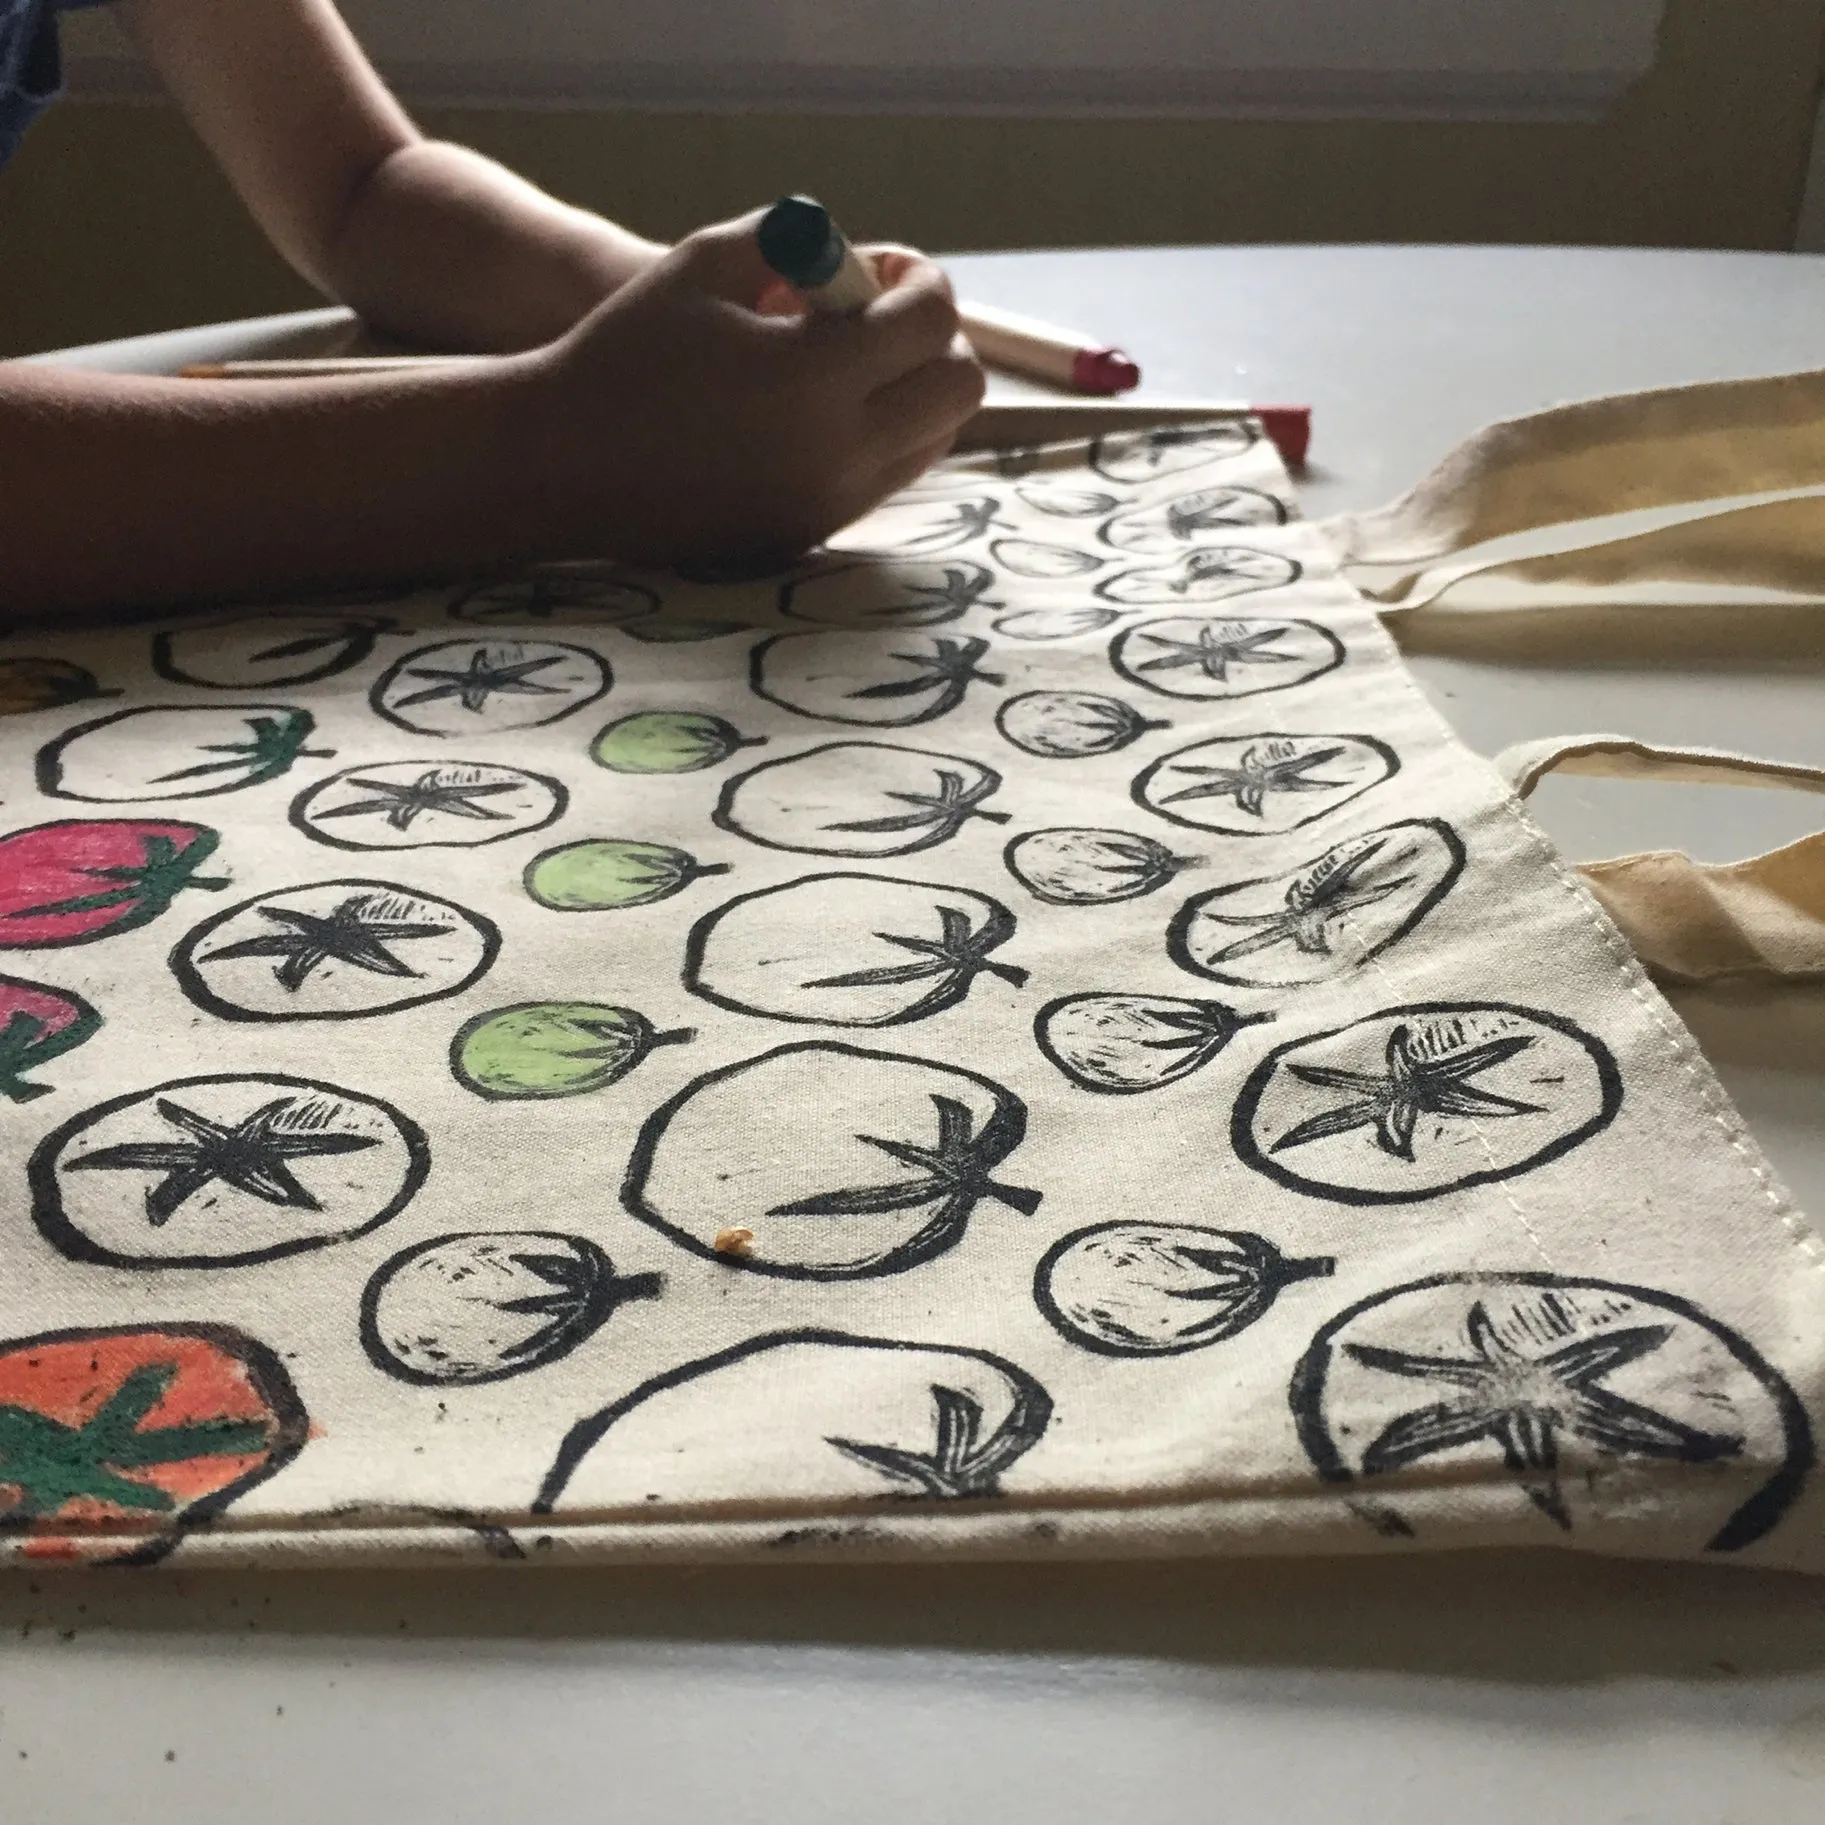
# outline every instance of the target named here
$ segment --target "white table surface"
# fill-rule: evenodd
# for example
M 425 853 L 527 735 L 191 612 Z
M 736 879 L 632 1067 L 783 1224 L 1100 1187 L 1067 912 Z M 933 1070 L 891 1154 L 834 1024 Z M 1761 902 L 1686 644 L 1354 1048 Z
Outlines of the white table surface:
M 530 1819 L 541 1825 L 949 1825 L 1231 1825 L 1814 1825 L 1825 1816 L 1825 1582 L 1737 1570 L 1609 1564 L 1542 1552 L 1348 1563 L 553 1571 L 0 1578 L 0 1820 L 6 1825 L 466 1825 Z M 1386 499 L 1482 421 L 1583 393 L 1825 365 L 1825 258 L 1648 251 L 1348 247 L 1193 249 L 958 257 L 950 266 L 968 296 L 1082 325 L 1126 344 L 1145 365 L 1148 392 L 1312 401 L 1316 428 L 1307 510 L 1317 514 Z M 1574 660 L 1513 662 L 1436 649 L 1414 655 L 1419 676 L 1474 746 L 1490 751 L 1522 736 L 1605 728 L 1825 762 L 1825 630 L 1772 657 L 1656 655 L 1632 634 Z M 1679 1004 L 1802 1204 L 1825 1214 L 1825 993 L 1768 998 L 1684 994 Z M 1799 795 L 1549 780 L 1534 802 L 1561 846 L 1578 858 L 1672 845 L 1712 858 L 1746 854 L 1812 829 L 1819 802 Z M 321 318 L 189 332 L 61 357 L 130 368 L 270 350 L 323 334 Z

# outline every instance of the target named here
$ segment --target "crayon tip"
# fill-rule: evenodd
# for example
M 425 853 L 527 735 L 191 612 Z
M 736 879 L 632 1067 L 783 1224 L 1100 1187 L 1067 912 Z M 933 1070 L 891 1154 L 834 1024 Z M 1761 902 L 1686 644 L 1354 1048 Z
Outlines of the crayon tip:
M 1255 405 L 1250 409 L 1261 421 L 1264 433 L 1275 446 L 1289 470 L 1304 467 L 1309 447 L 1311 434 L 1311 407 L 1306 405 L 1290 406 Z
M 1081 349 L 1072 360 L 1072 386 L 1080 392 L 1107 395 L 1128 391 L 1138 385 L 1141 377 L 1140 368 L 1121 349 Z
M 781 197 L 764 213 L 756 231 L 759 250 L 767 265 L 787 282 L 802 290 L 828 283 L 842 264 L 845 244 L 828 211 L 814 199 L 800 194 Z

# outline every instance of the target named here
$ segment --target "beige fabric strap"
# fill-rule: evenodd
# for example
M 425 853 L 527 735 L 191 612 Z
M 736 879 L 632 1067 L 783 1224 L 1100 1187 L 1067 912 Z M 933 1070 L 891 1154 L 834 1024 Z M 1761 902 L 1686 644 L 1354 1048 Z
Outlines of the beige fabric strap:
M 1571 404 L 1488 425 L 1461 444 L 1411 490 L 1382 508 L 1334 517 L 1322 524 L 1344 563 L 1424 565 L 1481 542 L 1533 528 L 1626 512 L 1825 484 L 1825 370 L 1794 374 L 1624 394 Z
M 1691 982 L 1751 976 L 1796 980 L 1825 977 L 1825 831 L 1736 864 L 1703 864 L 1677 851 L 1651 852 L 1580 865 L 1579 873 L 1645 964 L 1663 978 Z M 1674 782 L 1789 788 L 1825 794 L 1825 768 L 1761 760 L 1720 750 L 1661 747 L 1618 735 L 1600 734 L 1527 742 L 1505 749 L 1494 762 L 1522 798 L 1551 770 L 1614 778 L 1653 778 Z
M 1776 592 L 1781 605 L 1825 605 L 1825 496 L 1811 494 L 1700 516 L 1638 534 L 1565 551 L 1503 561 L 1422 568 L 1379 582 L 1358 580 L 1357 587 L 1389 615 L 1427 608 L 1505 608 L 1598 601 L 1595 592 L 1661 584 L 1705 586 L 1709 600 L 1727 607 L 1729 592 Z

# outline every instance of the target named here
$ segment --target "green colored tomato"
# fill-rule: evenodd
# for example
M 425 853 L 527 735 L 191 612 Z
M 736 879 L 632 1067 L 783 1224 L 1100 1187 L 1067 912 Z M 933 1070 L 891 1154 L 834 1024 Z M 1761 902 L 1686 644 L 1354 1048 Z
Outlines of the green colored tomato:
M 525 869 L 523 879 L 528 895 L 542 906 L 558 911 L 588 911 L 642 906 L 670 897 L 700 876 L 730 872 L 728 863 L 703 865 L 682 850 L 662 844 L 629 839 L 590 839 L 559 846 L 539 854 Z
M 654 711 L 631 714 L 603 728 L 590 749 L 595 762 L 613 771 L 635 774 L 670 774 L 700 770 L 719 764 L 741 747 L 759 745 L 764 738 L 745 738 L 726 720 L 703 711 Z
M 657 1032 L 650 1021 L 634 1010 L 585 1002 L 535 1002 L 489 1011 L 464 1024 L 451 1044 L 451 1071 L 463 1086 L 488 1099 L 553 1098 L 580 1094 L 611 1085 L 637 1066 L 655 1045 L 686 1042 L 695 1036 L 692 1029 Z

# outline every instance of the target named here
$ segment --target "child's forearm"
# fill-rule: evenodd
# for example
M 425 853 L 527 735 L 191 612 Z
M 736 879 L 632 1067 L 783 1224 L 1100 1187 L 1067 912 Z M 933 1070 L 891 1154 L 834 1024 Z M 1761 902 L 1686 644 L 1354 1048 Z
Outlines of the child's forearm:
M 529 503 L 512 495 L 522 381 L 511 360 L 474 372 L 295 382 L 193 382 L 0 364 L 0 620 L 55 617 L 180 602 L 418 580 L 510 565 L 538 538 Z
M 589 212 L 567 207 L 479 154 L 440 142 L 418 142 L 398 149 L 373 170 L 351 202 L 334 239 L 320 257 L 320 281 L 378 330 L 425 347 L 496 351 L 523 349 L 556 339 L 665 250 Z

